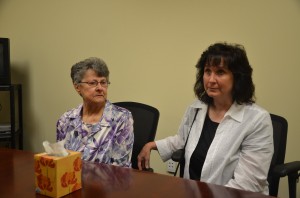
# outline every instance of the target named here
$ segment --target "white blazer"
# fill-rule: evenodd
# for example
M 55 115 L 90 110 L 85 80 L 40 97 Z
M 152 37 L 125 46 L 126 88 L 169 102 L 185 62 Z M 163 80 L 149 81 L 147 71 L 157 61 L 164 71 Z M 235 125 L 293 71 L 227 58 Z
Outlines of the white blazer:
M 208 151 L 203 167 L 200 180 L 206 182 L 256 192 L 261 192 L 265 194 L 269 194 L 268 187 L 267 177 L 274 149 L 273 144 L 273 130 L 270 115 L 267 111 L 255 104 L 247 105 L 248 104 L 239 105 L 235 102 L 226 113 L 223 119 L 218 126 L 215 136 Z M 183 148 L 191 126 L 192 126 L 186 147 L 185 158 L 184 178 L 190 178 L 189 171 L 190 158 L 198 143 L 202 130 L 207 110 L 207 105 L 197 99 L 195 102 L 188 107 L 183 118 L 177 135 L 165 138 L 161 140 L 155 141 L 160 155 L 163 161 L 170 159 L 173 152 L 179 149 Z M 199 112 L 193 125 L 191 125 L 197 108 Z

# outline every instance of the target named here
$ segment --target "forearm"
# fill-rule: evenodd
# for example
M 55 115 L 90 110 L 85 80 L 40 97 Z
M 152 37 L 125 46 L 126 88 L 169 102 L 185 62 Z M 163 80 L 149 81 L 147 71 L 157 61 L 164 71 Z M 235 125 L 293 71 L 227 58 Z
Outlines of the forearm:
M 148 150 L 157 150 L 157 146 L 155 142 L 154 141 L 150 142 L 149 142 L 144 146 L 147 147 Z

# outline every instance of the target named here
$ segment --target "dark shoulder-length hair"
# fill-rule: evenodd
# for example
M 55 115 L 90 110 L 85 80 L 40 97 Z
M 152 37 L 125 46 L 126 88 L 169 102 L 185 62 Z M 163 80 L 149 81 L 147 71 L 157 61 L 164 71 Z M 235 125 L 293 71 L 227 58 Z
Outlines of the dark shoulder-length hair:
M 197 98 L 207 104 L 212 104 L 213 99 L 206 94 L 203 83 L 204 67 L 207 66 L 220 66 L 222 62 L 222 64 L 226 65 L 233 74 L 234 79 L 234 83 L 232 92 L 233 100 L 239 104 L 246 103 L 255 103 L 255 98 L 254 94 L 255 90 L 255 87 L 252 80 L 252 68 L 249 63 L 245 50 L 243 46 L 238 44 L 216 43 L 208 47 L 208 49 L 203 52 L 196 66 L 197 69 L 196 80 L 194 87 L 194 91 Z

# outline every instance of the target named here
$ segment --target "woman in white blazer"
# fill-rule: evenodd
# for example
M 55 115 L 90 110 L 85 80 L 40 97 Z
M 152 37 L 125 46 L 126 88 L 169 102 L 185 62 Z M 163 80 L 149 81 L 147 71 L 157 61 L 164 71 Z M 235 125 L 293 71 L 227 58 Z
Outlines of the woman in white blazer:
M 183 177 L 250 191 L 268 194 L 268 186 L 267 177 L 273 153 L 273 130 L 270 115 L 266 110 L 255 104 L 255 98 L 254 94 L 255 88 L 252 79 L 252 69 L 249 63 L 244 47 L 236 44 L 217 43 L 210 46 L 203 53 L 196 66 L 197 70 L 196 82 L 194 86 L 194 91 L 197 98 L 187 109 L 180 125 L 177 135 L 153 142 L 147 143 L 143 148 L 138 157 L 139 169 L 148 168 L 149 164 L 151 150 L 157 149 L 163 161 L 169 160 L 174 152 L 184 148 L 184 168 Z

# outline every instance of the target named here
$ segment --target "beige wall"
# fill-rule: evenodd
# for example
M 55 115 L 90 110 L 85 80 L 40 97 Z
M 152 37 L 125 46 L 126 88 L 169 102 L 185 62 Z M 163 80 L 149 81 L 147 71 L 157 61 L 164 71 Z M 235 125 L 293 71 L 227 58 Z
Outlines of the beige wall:
M 289 131 L 286 161 L 299 160 L 299 103 L 300 67 L 299 63 L 300 43 L 300 0 L 265 0 L 243 1 L 235 0 L 223 1 L 143 0 L 115 0 L 111 1 L 97 0 L 82 1 L 78 0 L 0 0 L 0 37 L 10 37 L 11 46 L 12 82 L 23 84 L 25 149 L 37 152 L 42 151 L 42 140 L 55 141 L 55 125 L 58 118 L 63 112 L 77 105 L 82 101 L 73 89 L 69 75 L 71 65 L 79 60 L 92 56 L 102 57 L 107 63 L 111 72 L 111 86 L 109 90 L 109 99 L 113 102 L 129 100 L 143 102 L 157 107 L 161 114 L 156 139 L 175 134 L 185 109 L 195 99 L 192 89 L 195 78 L 195 64 L 203 51 L 208 45 L 218 41 L 224 41 L 244 44 L 254 70 L 254 79 L 256 86 L 257 103 L 271 112 L 286 117 L 289 122 Z M 161 162 L 157 153 L 153 151 L 151 163 L 156 172 L 166 174 L 166 165 Z M 287 179 L 281 182 L 280 197 L 287 197 Z M 300 195 L 300 185 L 298 185 L 298 198 Z

